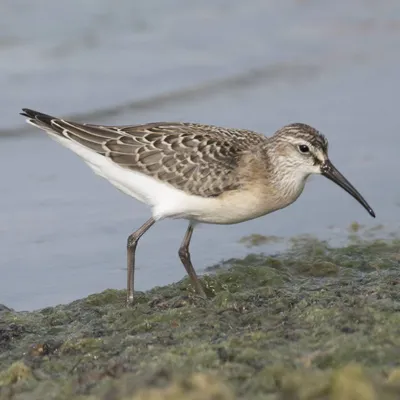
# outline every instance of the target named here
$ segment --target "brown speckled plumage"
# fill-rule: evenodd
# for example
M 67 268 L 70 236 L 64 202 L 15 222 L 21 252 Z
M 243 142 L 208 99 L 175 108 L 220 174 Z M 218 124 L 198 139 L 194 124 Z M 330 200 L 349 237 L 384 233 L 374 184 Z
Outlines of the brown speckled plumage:
M 152 207 L 152 217 L 128 238 L 127 249 L 127 303 L 133 303 L 135 258 L 136 245 L 141 236 L 158 220 L 164 218 L 187 218 L 190 222 L 179 251 L 179 256 L 198 294 L 205 295 L 191 262 L 188 248 L 192 236 L 194 223 L 232 224 L 254 219 L 285 207 L 294 202 L 302 193 L 306 180 L 310 174 L 322 174 L 335 182 L 359 201 L 371 215 L 375 216 L 373 211 L 362 197 L 331 163 L 328 158 L 328 141 L 322 134 L 309 125 L 298 123 L 286 125 L 270 137 L 251 131 L 191 123 L 174 123 L 164 122 L 130 126 L 104 126 L 71 122 L 28 109 L 22 109 L 29 123 L 48 132 L 51 137 L 83 158 L 95 173 L 110 181 L 117 188 Z
M 134 170 L 168 183 L 176 188 L 192 194 L 206 197 L 217 196 L 228 190 L 238 189 L 239 185 L 237 168 L 240 157 L 244 152 L 254 150 L 266 141 L 266 137 L 258 133 L 246 130 L 221 128 L 215 126 L 190 123 L 167 123 L 163 122 L 132 126 L 105 126 L 86 124 L 80 124 L 52 117 L 41 113 L 25 110 L 25 115 L 33 119 L 39 125 L 47 126 L 60 135 L 77 142 L 109 158 L 122 167 Z

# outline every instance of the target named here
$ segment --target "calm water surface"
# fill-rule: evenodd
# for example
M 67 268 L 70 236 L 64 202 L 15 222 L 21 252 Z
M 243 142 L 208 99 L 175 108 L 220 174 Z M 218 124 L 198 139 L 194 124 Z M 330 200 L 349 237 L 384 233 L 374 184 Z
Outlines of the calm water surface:
M 185 120 L 248 128 L 270 134 L 286 123 L 298 121 L 310 123 L 324 132 L 330 140 L 330 158 L 368 200 L 378 215 L 375 221 L 346 193 L 320 176 L 311 179 L 299 200 L 292 206 L 263 218 L 234 226 L 201 226 L 195 232 L 192 244 L 193 260 L 198 271 L 225 258 L 245 255 L 249 250 L 237 242 L 242 236 L 254 233 L 287 237 L 305 233 L 336 240 L 346 237 L 348 225 L 354 221 L 368 225 L 383 224 L 391 230 L 398 230 L 400 210 L 398 100 L 400 89 L 400 2 L 387 0 L 384 7 L 373 1 L 342 1 L 327 3 L 312 1 L 206 1 L 196 4 L 181 0 L 136 2 L 121 1 L 118 9 L 109 0 L 73 1 L 64 4 L 47 0 L 3 2 L 0 17 L 0 133 L 0 225 L 1 245 L 0 268 L 0 302 L 17 309 L 33 309 L 69 301 L 104 289 L 125 287 L 125 238 L 150 216 L 148 208 L 117 191 L 107 182 L 95 176 L 77 156 L 24 124 L 18 113 L 21 107 L 35 108 L 52 114 L 72 116 L 96 123 L 138 123 L 154 120 Z M 138 248 L 136 283 L 138 291 L 176 281 L 185 275 L 176 253 L 187 225 L 185 221 L 162 221 L 143 237 Z M 267 245 L 262 251 L 276 251 Z

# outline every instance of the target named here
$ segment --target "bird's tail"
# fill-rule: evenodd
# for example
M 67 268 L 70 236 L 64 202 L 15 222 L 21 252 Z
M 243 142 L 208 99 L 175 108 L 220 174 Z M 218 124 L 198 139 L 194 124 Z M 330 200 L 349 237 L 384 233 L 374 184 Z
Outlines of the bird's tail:
M 64 136 L 61 128 L 53 123 L 57 118 L 31 109 L 23 108 L 20 115 L 27 117 L 27 122 L 32 125 L 41 129 L 45 130 L 50 133 L 57 134 L 61 136 Z

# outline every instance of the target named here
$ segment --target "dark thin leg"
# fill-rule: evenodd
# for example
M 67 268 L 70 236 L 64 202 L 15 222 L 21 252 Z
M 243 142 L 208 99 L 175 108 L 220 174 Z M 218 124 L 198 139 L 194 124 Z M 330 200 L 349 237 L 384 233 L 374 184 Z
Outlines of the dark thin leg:
M 192 264 L 189 251 L 189 247 L 193 231 L 193 226 L 190 222 L 178 253 L 181 260 L 191 280 L 198 295 L 203 297 L 207 297 L 199 281 L 195 271 Z
M 155 219 L 151 218 L 146 222 L 137 230 L 128 237 L 127 244 L 127 304 L 133 304 L 134 284 L 135 260 L 135 255 L 137 244 L 142 235 L 155 223 Z

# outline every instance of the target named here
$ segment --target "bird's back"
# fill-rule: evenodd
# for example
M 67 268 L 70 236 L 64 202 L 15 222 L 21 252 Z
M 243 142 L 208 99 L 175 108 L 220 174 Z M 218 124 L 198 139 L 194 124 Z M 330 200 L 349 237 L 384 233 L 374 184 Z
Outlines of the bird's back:
M 24 115 L 28 117 L 30 123 L 46 131 L 77 143 L 107 158 L 123 168 L 132 170 L 166 183 L 189 194 L 207 197 L 215 197 L 228 190 L 237 189 L 240 185 L 237 174 L 237 166 L 242 153 L 254 150 L 266 141 L 266 137 L 256 132 L 242 129 L 232 129 L 215 126 L 192 123 L 170 122 L 159 122 L 140 125 L 116 126 L 107 126 L 77 123 L 54 117 L 28 109 L 24 109 Z

